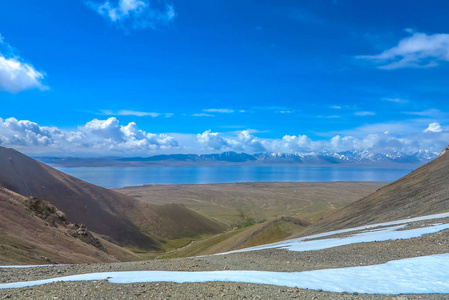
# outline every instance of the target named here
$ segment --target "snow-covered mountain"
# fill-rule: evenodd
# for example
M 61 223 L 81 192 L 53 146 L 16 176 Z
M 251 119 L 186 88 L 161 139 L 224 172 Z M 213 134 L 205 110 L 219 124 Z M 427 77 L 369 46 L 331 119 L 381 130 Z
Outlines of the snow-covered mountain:
M 255 154 L 239 153 L 232 151 L 219 154 L 183 154 L 161 155 L 144 158 L 128 158 L 119 160 L 126 161 L 179 161 L 202 162 L 227 162 L 236 163 L 245 162 L 268 163 L 294 163 L 317 164 L 336 164 L 347 163 L 360 164 L 383 163 L 409 163 L 413 164 L 420 163 L 425 163 L 437 157 L 438 153 L 431 152 L 427 150 L 421 150 L 412 154 L 407 154 L 397 151 L 385 154 L 375 153 L 364 151 L 328 152 L 330 151 L 316 152 L 277 153 L 259 153 Z
M 35 157 L 40 161 L 49 164 L 63 166 L 116 166 L 141 165 L 165 164 L 176 165 L 217 164 L 226 163 L 241 164 L 239 163 L 262 164 L 299 164 L 320 165 L 339 164 L 364 165 L 412 164 L 419 165 L 428 162 L 438 157 L 438 153 L 425 150 L 420 150 L 412 154 L 407 154 L 400 152 L 394 152 L 382 154 L 365 151 L 358 151 L 332 152 L 328 151 L 318 152 L 274 153 L 259 153 L 255 154 L 239 153 L 231 151 L 218 154 L 177 154 L 159 155 L 147 157 L 113 158 L 71 158 L 49 157 Z
M 291 153 L 265 153 L 255 154 L 254 157 L 261 162 L 275 162 L 280 163 L 284 162 L 299 163 L 305 163 L 309 164 L 314 163 L 322 163 L 339 164 L 343 163 L 362 164 L 391 163 L 411 163 L 409 164 L 425 163 L 436 158 L 438 153 L 425 150 L 419 150 L 418 152 L 411 154 L 406 154 L 398 151 L 383 154 L 379 153 L 374 153 L 367 151 L 359 151 L 331 152 L 327 151 L 321 152 Z

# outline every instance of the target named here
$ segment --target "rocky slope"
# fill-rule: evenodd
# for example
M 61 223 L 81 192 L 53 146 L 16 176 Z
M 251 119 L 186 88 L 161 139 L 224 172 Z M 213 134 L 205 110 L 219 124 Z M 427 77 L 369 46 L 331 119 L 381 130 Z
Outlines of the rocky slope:
M 115 257 L 110 255 L 100 240 L 93 236 L 85 225 L 70 223 L 62 212 L 48 202 L 32 197 L 25 197 L 4 188 L 0 186 L 0 264 L 12 264 L 16 263 L 23 264 L 30 263 L 35 264 L 87 262 L 85 263 L 120 261 Z

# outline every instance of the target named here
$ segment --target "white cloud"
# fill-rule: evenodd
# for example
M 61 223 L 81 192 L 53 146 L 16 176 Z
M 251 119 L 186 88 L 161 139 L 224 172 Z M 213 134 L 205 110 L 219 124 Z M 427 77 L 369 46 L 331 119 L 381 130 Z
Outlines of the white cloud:
M 162 134 L 158 135 L 149 133 L 138 129 L 136 123 L 132 122 L 125 126 L 119 125 L 119 122 L 116 118 L 112 117 L 106 120 L 102 120 L 94 119 L 78 129 L 87 135 L 86 141 L 91 143 L 90 145 L 94 148 L 104 148 L 115 151 L 129 151 L 136 152 L 163 149 L 175 148 L 179 146 L 176 140 L 168 135 Z
M 213 108 L 209 109 L 203 109 L 203 112 L 216 113 L 234 113 L 235 111 L 231 109 L 220 109 Z
M 52 136 L 53 133 L 59 133 L 56 128 L 46 127 L 41 127 L 36 123 L 24 120 L 19 121 L 14 118 L 9 118 L 5 120 L 0 118 L 0 141 L 2 141 L 2 144 L 8 144 L 24 146 L 30 145 L 33 146 L 46 146 L 53 143 Z
M 204 113 L 195 113 L 197 114 L 193 114 L 190 116 L 199 117 L 215 117 L 215 115 Z
M 100 112 L 102 113 L 99 113 L 103 115 L 120 116 L 133 116 L 142 117 L 147 116 L 156 117 L 161 116 L 170 117 L 174 115 L 170 113 L 165 113 L 147 112 L 128 110 L 121 110 L 117 111 L 107 110 L 101 110 Z
M 12 118 L 4 120 L 0 118 L 0 145 L 18 147 L 29 152 L 53 152 L 62 151 L 68 153 L 95 153 L 99 154 L 138 153 L 144 153 L 151 152 L 155 150 L 178 148 L 178 142 L 172 137 L 165 134 L 152 134 L 138 129 L 136 123 L 132 122 L 125 126 L 119 125 L 119 121 L 116 118 L 112 117 L 106 120 L 101 120 L 95 119 L 78 128 L 76 131 L 64 131 L 54 127 L 41 126 L 34 122 Z
M 149 0 L 108 0 L 104 2 L 88 1 L 84 2 L 99 14 L 108 20 L 124 28 L 143 29 L 150 28 L 155 29 L 158 25 L 167 24 L 173 21 L 176 15 L 173 5 L 169 5 L 164 2 L 163 9 L 152 7 Z
M 414 115 L 424 117 L 441 118 L 445 118 L 449 117 L 449 114 L 441 111 L 437 109 L 428 109 L 428 110 L 416 112 L 404 112 L 404 114 Z
M 382 98 L 382 100 L 395 103 L 399 103 L 403 104 L 404 103 L 408 103 L 409 101 L 405 99 L 399 98 Z
M 341 118 L 341 116 L 339 115 L 317 115 L 315 116 L 319 118 L 334 119 Z
M 337 135 L 355 136 L 361 138 L 370 134 L 383 134 L 386 130 L 393 136 L 408 136 L 414 133 L 421 133 L 430 123 L 435 122 L 440 122 L 442 125 L 447 118 L 443 117 L 430 117 L 424 116 L 425 117 L 418 116 L 420 117 L 410 118 L 406 119 L 397 121 L 390 121 L 382 123 L 369 123 L 361 125 L 361 126 L 345 130 L 334 131 L 330 131 L 322 134 L 322 136 L 326 136 L 329 137 Z
M 197 135 L 197 139 L 198 143 L 207 149 L 211 149 L 221 151 L 234 151 L 254 153 L 257 152 L 265 152 L 266 149 L 262 142 L 256 137 L 251 134 L 249 130 L 244 130 L 237 133 L 237 136 L 231 137 L 223 137 L 219 133 L 208 130 L 200 134 Z
M 445 148 L 449 143 L 449 131 L 445 130 L 438 123 L 429 125 L 430 130 L 412 131 L 400 136 L 391 135 L 388 129 L 386 129 L 379 133 L 368 133 L 364 136 L 358 137 L 351 135 L 344 135 L 338 134 L 323 140 L 313 140 L 306 135 L 286 135 L 279 139 L 265 139 L 259 138 L 253 135 L 247 130 L 236 132 L 219 133 L 209 130 L 197 136 L 198 142 L 206 149 L 217 151 L 233 151 L 250 153 L 265 152 L 273 152 L 288 153 L 301 152 L 299 153 L 330 151 L 333 152 L 356 151 L 362 151 L 367 150 L 374 153 L 389 153 L 397 151 L 409 154 L 412 154 L 421 149 L 438 152 Z M 389 128 L 386 123 L 382 128 Z
M 318 145 L 317 143 L 312 141 L 308 136 L 304 135 L 296 135 L 298 136 L 290 135 L 284 135 L 281 140 L 277 141 L 276 140 L 272 141 L 268 147 L 272 149 L 274 153 L 275 152 L 287 152 L 285 153 L 294 152 L 307 152 L 312 151 L 316 149 Z
M 449 34 L 438 34 L 428 35 L 424 33 L 413 33 L 412 36 L 402 39 L 395 47 L 388 49 L 377 55 L 367 55 L 357 56 L 357 58 L 370 61 L 382 69 L 394 69 L 411 67 L 414 68 L 424 68 L 437 66 L 444 61 L 449 61 Z
M 45 153 L 69 155 L 120 155 L 126 156 L 141 155 L 152 155 L 158 153 L 204 153 L 230 151 L 251 153 L 270 152 L 290 153 L 299 152 L 317 152 L 328 151 L 335 152 L 367 150 L 374 153 L 388 153 L 396 151 L 412 154 L 421 149 L 438 152 L 445 148 L 449 143 L 449 131 L 438 122 L 428 123 L 417 130 L 404 132 L 407 126 L 400 127 L 402 133 L 398 134 L 395 124 L 385 124 L 376 128 L 383 131 L 360 131 L 358 136 L 347 134 L 336 134 L 325 139 L 313 139 L 306 135 L 285 135 L 280 138 L 261 138 L 257 136 L 266 133 L 252 130 L 234 131 L 218 133 L 207 130 L 200 134 L 182 134 L 178 133 L 162 134 L 149 133 L 138 128 L 137 124 L 133 122 L 123 125 L 114 116 L 105 120 L 94 119 L 72 131 L 64 130 L 55 127 L 43 126 L 29 120 L 18 120 L 14 118 L 0 119 L 0 145 L 15 148 L 29 154 Z
M 360 112 L 355 112 L 354 115 L 357 116 L 372 116 L 377 115 L 373 112 L 367 111 L 358 111 Z
M 438 133 L 443 131 L 443 129 L 439 123 L 435 122 L 434 123 L 430 123 L 428 127 L 423 131 L 424 133 L 429 132 L 434 132 Z
M 251 134 L 249 130 L 244 130 L 239 133 L 238 136 L 237 144 L 242 148 L 242 150 L 249 152 L 264 152 L 267 150 L 266 149 L 262 142 L 256 137 Z
M 15 93 L 36 88 L 42 90 L 48 89 L 49 88 L 42 84 L 45 74 L 36 70 L 33 66 L 25 62 L 19 57 L 10 53 L 3 53 L 2 49 L 6 49 L 6 52 L 11 52 L 12 48 L 5 42 L 3 37 L 0 34 L 0 89 L 11 93 Z
M 399 138 L 385 134 L 368 134 L 366 137 L 359 139 L 353 136 L 346 136 L 342 137 L 338 135 L 334 137 L 330 140 L 330 145 L 324 146 L 329 150 L 337 152 L 350 151 L 363 151 L 367 150 L 374 153 L 389 153 L 397 151 L 411 154 L 421 149 L 426 149 L 434 151 L 441 151 L 441 149 L 433 147 L 429 148 L 427 143 L 420 143 L 411 137 Z
M 359 144 L 358 140 L 354 137 L 352 136 L 348 136 L 342 137 L 338 135 L 330 139 L 331 150 L 338 152 L 345 151 L 354 151 L 358 148 L 359 148 L 357 144 Z
M 118 125 L 119 121 L 116 118 L 112 117 L 106 120 L 101 120 L 95 119 L 87 123 L 81 128 L 83 132 L 87 132 L 91 134 L 91 135 L 95 135 L 101 138 L 101 139 L 112 140 L 119 142 L 124 142 L 124 135 L 122 131 L 120 126 Z
M 252 108 L 256 110 L 267 111 L 272 111 L 277 113 L 281 112 L 285 112 L 288 111 L 292 112 L 295 111 L 287 107 L 279 106 L 257 106 Z
M 198 133 L 197 138 L 199 143 L 204 146 L 215 150 L 221 150 L 229 146 L 228 140 L 219 135 L 219 133 L 215 132 L 211 132 L 211 130 L 208 130 L 199 135 Z

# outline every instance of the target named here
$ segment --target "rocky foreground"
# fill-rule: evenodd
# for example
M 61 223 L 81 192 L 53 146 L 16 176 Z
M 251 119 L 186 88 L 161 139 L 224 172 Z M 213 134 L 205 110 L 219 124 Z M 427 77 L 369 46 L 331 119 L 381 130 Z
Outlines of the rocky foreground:
M 448 299 L 448 295 L 440 295 L 436 294 L 424 295 L 371 295 L 352 293 L 333 293 L 321 291 L 307 290 L 295 288 L 287 288 L 275 286 L 247 284 L 243 283 L 192 283 L 176 284 L 172 283 L 138 284 L 132 284 L 120 285 L 109 283 L 105 281 L 94 282 L 78 283 L 73 282 L 67 283 L 54 283 L 39 287 L 5 291 L 0 292 L 2 299 L 41 299 L 45 300 L 50 299 L 89 299 L 107 300 L 116 299 L 183 299 L 187 300 L 196 299 L 394 299 L 398 300 L 417 299 Z
M 296 272 L 323 269 L 373 265 L 399 259 L 445 253 L 449 253 L 449 229 L 431 234 L 427 234 L 417 238 L 379 242 L 359 243 L 320 250 L 299 252 L 276 249 L 271 249 L 229 254 L 177 259 L 122 263 L 66 265 L 30 268 L 0 268 L 0 283 L 26 281 L 59 277 L 77 274 L 101 272 L 151 270 L 182 271 L 243 270 L 255 270 L 289 272 Z M 134 299 L 296 299 L 449 299 L 449 294 L 389 295 L 373 295 L 353 293 L 334 293 L 318 290 L 311 290 L 289 287 L 255 284 L 222 282 L 208 283 L 149 283 L 115 284 L 103 280 L 90 282 L 59 282 L 33 287 L 0 290 L 0 299 Z M 436 220 L 429 220 L 409 223 L 406 228 L 399 230 L 406 230 L 425 227 Z M 449 218 L 437 219 L 439 224 L 449 224 Z M 345 236 L 341 234 L 331 238 Z

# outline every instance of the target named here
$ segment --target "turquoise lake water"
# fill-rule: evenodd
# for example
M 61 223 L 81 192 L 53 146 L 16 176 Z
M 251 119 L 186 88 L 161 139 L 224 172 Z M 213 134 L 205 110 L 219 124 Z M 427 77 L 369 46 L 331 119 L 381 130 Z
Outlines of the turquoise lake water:
M 135 186 L 149 184 L 197 184 L 243 182 L 321 182 L 344 181 L 369 181 L 390 182 L 398 179 L 411 172 L 413 169 L 397 168 L 346 167 L 336 166 L 199 166 L 195 167 L 92 167 L 58 168 L 58 170 L 88 182 L 107 188 L 115 188 L 127 186 Z

